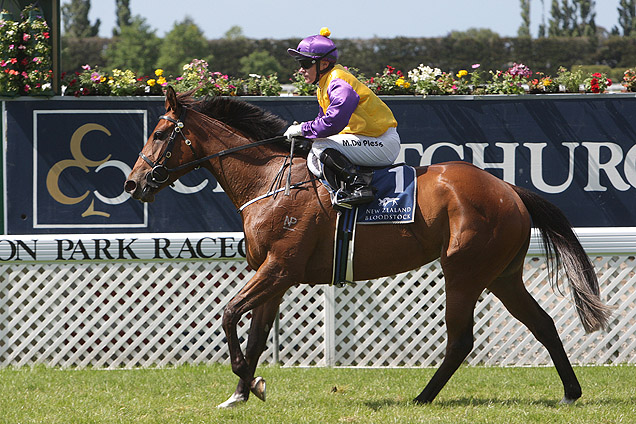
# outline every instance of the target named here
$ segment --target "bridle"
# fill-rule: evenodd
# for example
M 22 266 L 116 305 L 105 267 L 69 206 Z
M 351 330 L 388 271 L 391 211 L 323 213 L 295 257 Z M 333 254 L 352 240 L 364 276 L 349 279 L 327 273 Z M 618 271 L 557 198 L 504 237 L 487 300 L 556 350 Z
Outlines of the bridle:
M 166 165 L 167 160 L 172 156 L 172 151 L 174 147 L 177 135 L 181 135 L 185 143 L 191 150 L 195 159 L 197 155 L 191 142 L 183 133 L 184 123 L 187 108 L 183 107 L 177 120 L 165 115 L 160 116 L 159 119 L 164 119 L 174 124 L 174 128 L 169 138 L 165 149 L 156 161 L 153 161 L 142 152 L 138 154 L 147 164 L 151 166 L 151 170 L 146 175 L 146 179 L 148 186 L 157 189 L 169 179 L 171 173 L 192 167 L 197 167 L 202 163 L 207 161 L 213 158 L 227 155 L 237 151 L 272 143 L 279 142 L 286 139 L 283 135 L 227 149 L 214 154 L 199 158 L 173 168 L 168 168 Z

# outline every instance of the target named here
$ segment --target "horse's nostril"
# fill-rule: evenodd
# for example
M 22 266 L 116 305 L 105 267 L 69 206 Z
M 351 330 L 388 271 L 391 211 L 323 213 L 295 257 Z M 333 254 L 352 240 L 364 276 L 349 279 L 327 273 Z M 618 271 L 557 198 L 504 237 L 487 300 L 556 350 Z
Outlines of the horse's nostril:
M 135 191 L 137 187 L 137 185 L 135 181 L 131 180 L 127 180 L 125 183 L 124 188 L 126 192 L 131 193 Z

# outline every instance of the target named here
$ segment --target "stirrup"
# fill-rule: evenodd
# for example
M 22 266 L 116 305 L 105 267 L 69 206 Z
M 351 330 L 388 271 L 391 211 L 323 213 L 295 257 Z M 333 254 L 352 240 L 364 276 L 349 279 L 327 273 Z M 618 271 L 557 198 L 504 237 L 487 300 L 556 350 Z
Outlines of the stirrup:
M 376 189 L 370 186 L 359 186 L 350 191 L 342 188 L 336 191 L 334 198 L 335 205 L 350 208 L 355 205 L 371 203 L 375 198 L 375 193 Z

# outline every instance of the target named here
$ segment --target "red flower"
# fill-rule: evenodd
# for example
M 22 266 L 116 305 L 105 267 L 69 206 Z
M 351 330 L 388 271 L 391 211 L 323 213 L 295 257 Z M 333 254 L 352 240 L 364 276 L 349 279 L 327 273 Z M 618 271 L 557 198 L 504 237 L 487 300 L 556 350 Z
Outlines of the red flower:
M 600 92 L 600 88 L 599 83 L 597 78 L 592 78 L 590 82 L 591 91 L 594 93 L 598 93 Z

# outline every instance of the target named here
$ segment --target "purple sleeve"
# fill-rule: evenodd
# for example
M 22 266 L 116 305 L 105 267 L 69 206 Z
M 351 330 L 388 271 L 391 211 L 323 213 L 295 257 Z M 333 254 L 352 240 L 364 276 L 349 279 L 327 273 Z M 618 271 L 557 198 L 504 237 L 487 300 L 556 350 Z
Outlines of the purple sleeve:
M 358 105 L 360 97 L 355 91 L 350 84 L 341 79 L 335 78 L 329 85 L 327 91 L 330 100 L 330 104 L 324 114 L 320 107 L 319 115 L 312 121 L 302 123 L 303 136 L 310 138 L 322 138 L 337 134 L 345 128 Z

